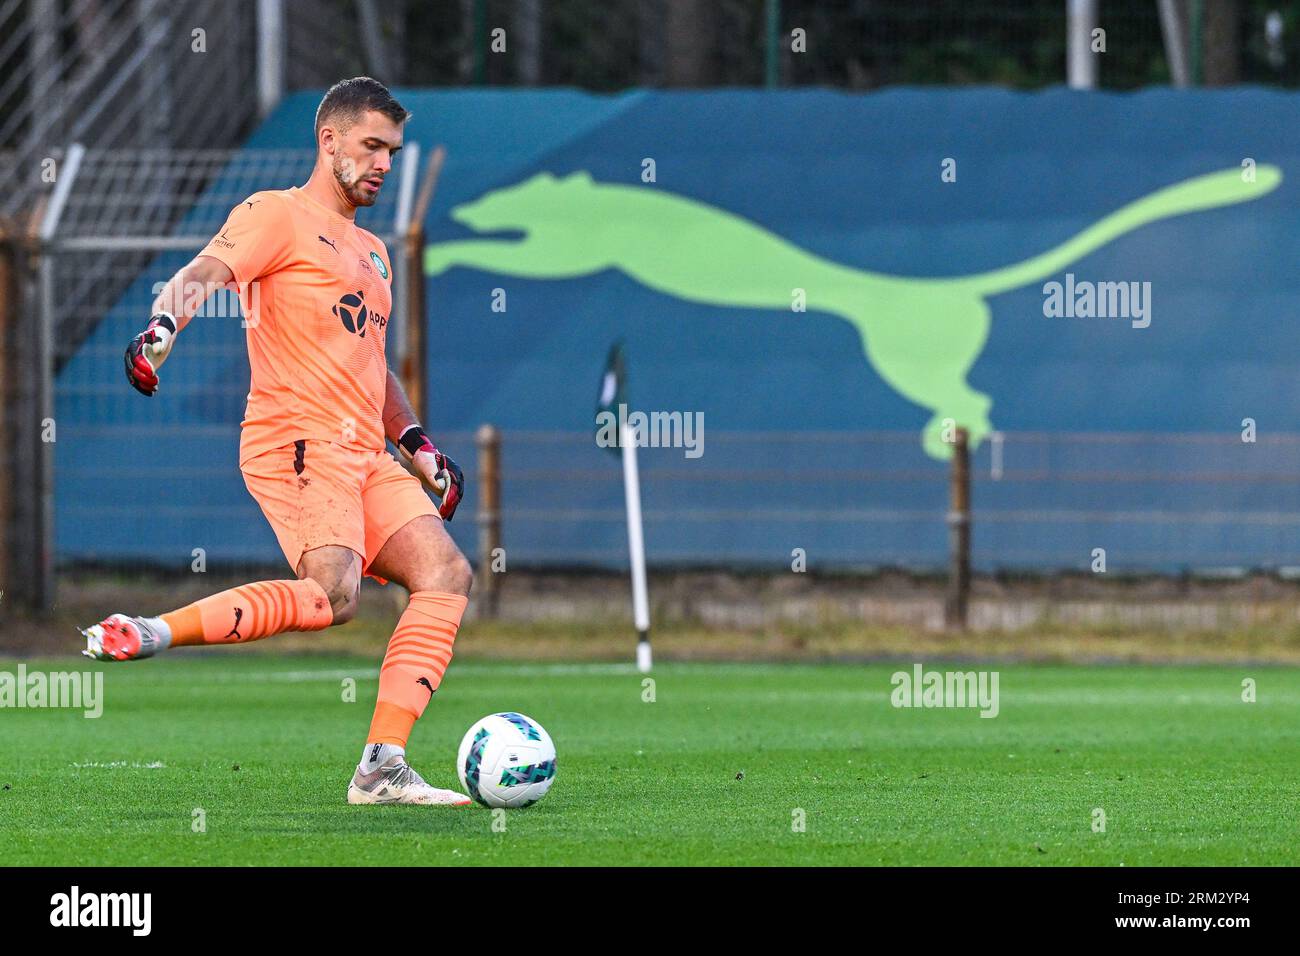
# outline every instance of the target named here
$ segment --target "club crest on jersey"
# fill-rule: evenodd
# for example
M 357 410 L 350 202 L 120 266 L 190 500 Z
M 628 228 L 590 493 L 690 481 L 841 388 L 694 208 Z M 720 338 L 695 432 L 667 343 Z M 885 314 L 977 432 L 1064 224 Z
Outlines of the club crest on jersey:
M 370 254 L 371 259 L 379 271 L 380 275 L 386 280 L 389 276 L 388 270 L 382 259 L 377 253 L 372 251 Z
M 364 302 L 365 295 L 364 291 L 359 290 L 355 293 L 349 293 L 342 296 L 337 304 L 331 308 L 332 313 L 340 319 L 344 327 L 349 333 L 358 334 L 361 339 L 365 337 L 367 322 L 379 328 L 386 326 L 387 317 L 377 312 L 368 309 Z

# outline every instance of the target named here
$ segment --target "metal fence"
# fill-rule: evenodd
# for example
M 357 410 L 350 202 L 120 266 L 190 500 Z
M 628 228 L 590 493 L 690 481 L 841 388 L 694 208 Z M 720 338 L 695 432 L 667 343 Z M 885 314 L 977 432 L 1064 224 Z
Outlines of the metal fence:
M 143 151 L 68 150 L 46 213 L 0 241 L 0 320 L 6 393 L 0 418 L 0 525 L 4 532 L 1 590 L 52 603 L 55 567 L 94 562 L 120 569 L 187 565 L 199 546 L 214 566 L 276 565 L 279 550 L 234 467 L 249 370 L 237 304 L 227 293 L 211 299 L 170 361 L 159 398 L 146 403 L 125 385 L 120 367 L 123 345 L 145 320 L 155 290 L 218 230 L 229 209 L 253 191 L 301 183 L 312 163 L 311 151 Z M 1300 435 L 1067 434 L 1006 432 L 984 443 L 974 455 L 972 563 L 976 570 L 1093 570 L 1100 556 L 1107 570 L 1226 572 L 1246 568 L 1291 569 L 1300 561 Z M 811 567 L 943 569 L 947 561 L 947 469 L 924 454 L 911 432 L 707 432 L 701 457 L 687 457 L 681 448 L 644 449 L 641 466 L 648 558 L 655 565 L 788 567 L 797 548 Z M 514 566 L 622 565 L 627 557 L 619 464 L 594 441 L 592 433 L 504 431 L 501 454 L 500 537 Z M 422 286 L 417 228 L 432 182 L 427 167 L 418 191 L 419 143 L 403 152 L 396 188 L 360 220 L 391 244 L 400 317 L 425 314 L 422 304 L 399 300 Z M 438 440 L 465 465 L 472 484 L 480 479 L 469 421 Z M 479 560 L 471 503 L 452 532 L 470 556 Z M 389 341 L 392 355 L 428 352 L 401 335 L 423 324 L 397 321 Z M 407 375 L 417 393 L 425 374 Z
M 155 149 L 236 144 L 257 117 L 256 61 L 253 4 L 220 0 L 5 0 L 0 3 L 0 119 L 0 149 L 14 150 L 21 188 L 9 190 L 0 202 L 0 213 L 11 214 L 53 185 L 41 163 L 76 141 L 106 148 L 132 146 Z
M 458 2 L 385 4 L 381 17 L 356 0 L 311 0 L 312 14 L 289 24 L 289 48 L 309 55 L 292 57 L 292 81 L 310 87 L 359 66 L 386 81 L 403 85 L 560 85 L 610 91 L 639 86 L 825 85 L 862 91 L 892 84 L 997 84 L 1030 89 L 1065 82 L 1068 8 L 1066 0 L 979 2 L 968 0 L 534 0 L 462 0 Z M 1096 3 L 1097 23 L 1107 36 L 1096 79 L 1102 88 L 1129 89 L 1174 80 L 1167 43 L 1170 26 L 1181 35 L 1191 82 L 1219 85 L 1243 82 L 1293 86 L 1300 82 L 1300 5 L 1260 0 L 1162 0 L 1171 23 L 1162 25 L 1161 1 Z
M 287 92 L 326 87 L 340 78 L 366 73 L 394 86 L 570 86 L 607 92 L 635 87 L 822 86 L 864 91 L 894 84 L 991 84 L 1033 89 L 1066 82 L 1068 21 L 1066 0 L 1022 0 L 1012 3 L 953 0 L 548 0 L 291 0 L 0 0 L 0 156 L 19 184 L 0 197 L 0 216 L 25 215 L 54 188 L 45 165 L 75 141 L 98 148 L 201 149 L 234 147 Z M 1107 90 L 1170 83 L 1300 85 L 1300 3 L 1295 0 L 1148 0 L 1093 4 L 1106 46 L 1095 58 L 1095 84 Z
M 1274 434 L 1243 442 L 1242 435 L 1004 432 L 985 442 L 972 457 L 972 565 L 982 573 L 1081 571 L 1234 574 L 1253 568 L 1290 573 L 1300 567 L 1300 434 Z M 947 567 L 949 470 L 918 452 L 916 434 L 893 432 L 707 432 L 703 456 L 687 460 L 679 449 L 642 449 L 642 476 L 647 558 L 656 565 L 789 567 L 794 549 L 802 549 L 810 566 L 844 570 L 894 567 L 931 572 Z M 501 451 L 501 541 L 511 558 L 524 564 L 619 564 L 626 563 L 621 477 L 617 462 L 595 447 L 593 434 L 505 431 Z
M 1061 572 L 1236 574 L 1259 568 L 1291 575 L 1300 569 L 1300 434 L 1272 435 L 1247 444 L 1237 435 L 1007 433 L 985 444 L 973 455 L 971 565 L 981 573 Z M 899 432 L 706 432 L 704 455 L 692 460 L 673 447 L 640 450 L 647 558 L 654 567 L 788 569 L 798 550 L 810 568 L 831 571 L 903 569 L 920 573 L 943 572 L 949 560 L 949 470 L 918 452 L 916 434 Z M 88 562 L 124 570 L 158 567 L 182 570 L 201 546 L 210 566 L 279 566 L 280 552 L 241 480 L 235 460 L 247 368 L 225 393 L 205 385 L 183 386 L 149 407 L 150 419 L 171 420 L 189 404 L 218 409 L 206 425 L 110 423 L 111 409 L 145 405 L 117 379 L 93 387 L 90 406 L 60 414 L 55 509 L 59 560 L 65 567 Z M 500 538 L 511 567 L 623 567 L 628 562 L 622 478 L 618 460 L 596 446 L 593 433 L 504 430 L 500 441 Z M 483 563 L 473 518 L 483 478 L 472 432 L 437 430 L 437 440 L 465 466 L 471 497 L 450 530 L 468 556 Z M 233 335 L 225 346 L 186 343 L 195 358 L 241 370 L 241 344 Z M 77 458 L 102 444 L 126 450 L 108 474 L 89 475 L 78 469 Z M 60 380 L 58 391 L 66 409 L 86 388 Z M 164 459 L 144 456 L 161 442 L 168 448 Z M 101 358 L 116 371 L 117 355 Z M 121 528 L 146 529 L 124 538 Z
M 215 294 L 186 331 L 184 347 L 166 369 L 165 400 L 143 403 L 125 384 L 121 366 L 124 345 L 143 325 L 159 288 L 219 230 L 230 210 L 254 191 L 289 187 L 305 181 L 316 158 L 312 150 L 177 151 L 93 150 L 72 147 L 63 160 L 45 215 L 0 236 L 0 276 L 12 290 L 0 309 L 0 334 L 5 341 L 7 399 L 0 424 L 0 456 L 9 501 L 0 503 L 9 581 L 0 588 L 41 607 L 53 602 L 53 565 L 97 514 L 110 538 L 97 544 L 109 558 L 132 557 L 129 543 L 114 557 L 113 528 L 139 521 L 157 527 L 169 509 L 180 508 L 207 519 L 206 508 L 222 499 L 228 474 L 210 466 L 206 449 L 238 434 L 248 379 L 241 311 L 233 292 Z M 396 165 L 394 188 L 357 220 L 389 244 L 393 268 L 394 313 L 423 314 L 418 238 L 439 157 L 410 142 Z M 388 344 L 397 369 L 422 376 L 422 340 L 396 322 Z M 158 489 L 157 511 L 142 504 L 148 488 Z
M 254 190 L 299 184 L 313 161 L 311 151 L 231 151 L 275 94 L 366 71 L 394 84 L 572 85 L 603 90 L 638 85 L 824 84 L 861 90 L 893 83 L 998 83 L 1025 87 L 1060 82 L 1064 75 L 1066 3 L 1056 0 L 1004 4 L 927 0 L 715 0 L 459 0 L 379 4 L 362 0 L 0 0 L 0 159 L 22 183 L 0 199 L 0 530 L 0 588 L 49 604 L 56 562 L 108 561 L 122 567 L 184 561 L 198 540 L 210 542 L 214 562 L 275 563 L 278 552 L 232 465 L 248 370 L 233 297 L 218 295 L 170 362 L 163 399 L 145 404 L 121 382 L 121 350 L 146 315 L 154 289 L 212 236 L 232 206 Z M 1092 568 L 1101 549 L 1110 570 L 1287 568 L 1300 563 L 1300 436 L 1093 435 L 1007 433 L 980 448 L 975 460 L 973 560 L 978 570 Z M 643 467 L 648 555 L 656 564 L 784 565 L 799 547 L 814 566 L 942 568 L 946 549 L 946 471 L 919 453 L 914 433 L 710 433 L 708 454 L 697 461 L 672 450 L 647 451 Z M 505 432 L 501 532 L 513 561 L 524 564 L 618 564 L 625 560 L 619 470 L 585 433 Z M 1168 3 L 1189 35 L 1197 79 L 1300 84 L 1300 2 Z M 1158 3 L 1100 4 L 1108 46 L 1098 75 L 1102 87 L 1126 88 L 1170 79 Z M 418 144 L 407 144 L 397 188 L 359 220 L 391 243 L 398 314 L 419 316 L 418 225 Z M 402 339 L 409 325 L 398 322 L 389 341 L 416 393 L 426 379 L 413 371 L 425 350 Z M 475 480 L 470 432 L 438 436 L 461 454 Z M 798 476 L 783 474 L 773 444 L 798 450 Z M 474 555 L 473 524 L 459 520 L 452 530 Z M 148 527 L 149 534 L 123 543 L 121 527 Z M 165 504 L 142 491 L 165 488 Z
M 323 88 L 341 77 L 367 73 L 393 85 L 575 86 L 598 91 L 647 86 L 825 85 L 862 90 L 893 84 L 999 84 L 1029 89 L 1065 82 L 1068 13 L 1066 0 L 1018 0 L 1014 3 L 960 0 L 540 0 L 390 0 L 72 0 L 0 0 L 0 148 L 47 149 L 76 141 L 102 146 L 211 147 L 232 143 L 285 91 Z M 1098 59 L 1097 82 L 1104 88 L 1127 89 L 1174 80 L 1182 58 L 1192 83 L 1300 85 L 1300 3 L 1268 0 L 1147 0 L 1093 4 L 1106 44 Z
M 285 185 L 300 178 L 309 157 L 300 153 L 205 154 L 173 159 L 158 174 L 190 185 L 186 200 L 113 186 L 121 155 L 86 152 L 51 235 L 43 242 L 10 242 L 0 262 L 0 281 L 27 288 L 7 302 L 0 333 L 5 337 L 4 469 L 0 513 L 7 511 L 4 588 L 22 592 L 36 571 L 96 562 L 123 571 L 162 566 L 182 570 L 201 546 L 210 565 L 237 568 L 280 564 L 279 552 L 235 466 L 248 368 L 236 312 L 216 303 L 188 329 L 158 399 L 145 403 L 121 381 L 121 348 L 146 315 L 154 282 L 163 281 L 218 228 L 228 208 L 259 186 Z M 1300 434 L 1004 433 L 985 441 L 972 458 L 972 563 L 977 571 L 1149 571 L 1221 574 L 1261 568 L 1292 574 L 1300 564 Z M 912 432 L 707 432 L 698 459 L 677 448 L 642 449 L 641 469 L 648 558 L 653 565 L 788 568 L 798 548 L 811 568 L 941 570 L 947 562 L 948 469 L 925 456 Z M 504 431 L 501 444 L 499 528 L 511 566 L 622 566 L 627 560 L 619 462 L 595 444 L 594 432 Z M 472 498 L 451 531 L 468 554 L 481 562 L 472 515 L 481 477 L 471 432 L 439 432 L 437 437 L 466 467 Z M 395 239 L 403 216 L 400 187 L 371 213 L 370 227 Z M 53 374 L 34 388 L 30 370 L 43 356 Z M 32 302 L 33 312 L 11 308 L 14 300 Z

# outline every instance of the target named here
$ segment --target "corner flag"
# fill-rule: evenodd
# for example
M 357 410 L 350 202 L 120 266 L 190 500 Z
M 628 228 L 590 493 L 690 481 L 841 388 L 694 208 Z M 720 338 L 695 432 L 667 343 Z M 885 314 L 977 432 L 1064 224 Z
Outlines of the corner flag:
M 623 347 L 621 341 L 611 346 L 607 359 L 606 366 L 601 385 L 597 408 L 597 423 L 601 421 L 602 413 L 607 412 L 612 415 L 614 421 L 618 421 L 618 406 L 626 403 L 626 380 Z M 621 435 L 618 444 L 606 444 L 607 449 L 617 455 L 621 444 Z
M 602 380 L 596 415 L 598 442 L 622 455 L 630 563 L 632 579 L 634 624 L 638 633 L 637 668 L 644 673 L 650 671 L 652 662 L 649 638 L 649 617 L 639 479 L 636 454 L 639 437 L 635 429 L 626 424 L 626 416 L 619 414 L 620 408 L 626 406 L 626 376 L 622 343 L 617 341 L 610 350 Z M 619 423 L 616 443 L 601 441 L 600 436 L 613 423 Z

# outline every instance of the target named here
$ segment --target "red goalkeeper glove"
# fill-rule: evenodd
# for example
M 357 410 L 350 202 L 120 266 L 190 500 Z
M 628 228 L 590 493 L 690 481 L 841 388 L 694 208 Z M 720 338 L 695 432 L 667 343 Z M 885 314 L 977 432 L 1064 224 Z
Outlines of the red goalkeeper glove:
M 151 398 L 157 390 L 159 382 L 157 370 L 167 358 L 175 339 L 176 323 L 173 315 L 163 312 L 153 316 L 145 330 L 133 338 L 126 349 L 125 360 L 126 373 L 129 384 L 142 394 Z
M 419 425 L 412 425 L 403 431 L 397 443 L 403 457 L 411 463 L 440 498 L 439 514 L 447 521 L 451 520 L 464 494 L 464 476 L 460 467 L 448 456 L 439 451 Z

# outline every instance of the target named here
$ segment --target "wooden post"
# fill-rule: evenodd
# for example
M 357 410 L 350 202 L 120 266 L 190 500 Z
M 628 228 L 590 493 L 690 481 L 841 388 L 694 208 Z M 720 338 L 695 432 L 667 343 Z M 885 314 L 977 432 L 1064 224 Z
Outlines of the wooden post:
M 479 504 L 476 517 L 479 531 L 479 569 L 475 581 L 474 591 L 480 602 L 480 613 L 485 617 L 496 617 L 499 597 L 496 574 L 493 568 L 495 553 L 500 546 L 500 433 L 493 425 L 482 425 L 475 436 L 478 453 L 478 481 L 477 496 Z
M 4 222 L 0 222 L 0 471 L 5 477 L 0 483 L 0 619 L 4 618 L 14 598 L 13 582 L 10 577 L 10 554 L 13 520 L 9 487 L 14 478 L 16 451 L 8 426 L 10 411 L 14 406 L 10 392 L 13 386 L 8 366 L 10 351 L 13 346 L 14 322 L 13 317 L 18 308 L 15 267 L 9 230 Z M 3 596 L 6 592 L 10 595 L 7 603 Z
M 950 507 L 947 517 L 950 539 L 950 574 L 945 610 L 945 623 L 948 628 L 962 630 L 966 629 L 970 581 L 970 538 L 971 530 L 968 431 L 959 427 L 956 431 L 951 462 Z
M 41 511 L 42 506 L 40 460 L 44 450 L 41 443 L 42 415 L 40 398 L 44 368 L 33 327 L 42 320 L 39 268 L 37 264 L 41 255 L 40 225 L 45 219 L 48 198 L 42 197 L 26 221 L 9 223 L 4 238 L 5 286 L 0 291 L 0 339 L 5 375 L 0 387 L 3 445 L 0 456 L 3 490 L 0 495 L 4 575 L 0 588 L 4 590 L 3 606 L 7 613 L 17 608 L 33 614 L 41 614 L 50 607 L 44 603 L 45 538 L 42 534 Z M 33 320 L 20 330 L 23 315 Z
M 406 285 L 406 300 L 408 315 L 400 317 L 406 324 L 405 350 L 398 373 L 413 409 L 422 421 L 428 422 L 427 391 L 427 355 L 425 331 L 429 320 L 426 310 L 424 259 L 424 224 L 446 154 L 445 148 L 439 145 L 430 157 L 412 213 L 411 221 L 403 241 L 403 261 L 402 280 Z

